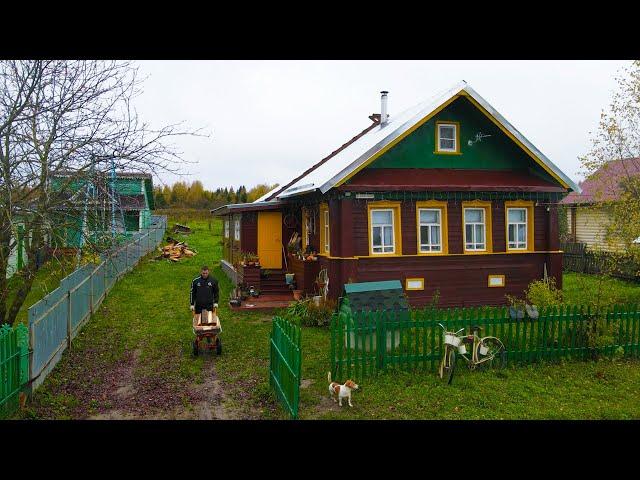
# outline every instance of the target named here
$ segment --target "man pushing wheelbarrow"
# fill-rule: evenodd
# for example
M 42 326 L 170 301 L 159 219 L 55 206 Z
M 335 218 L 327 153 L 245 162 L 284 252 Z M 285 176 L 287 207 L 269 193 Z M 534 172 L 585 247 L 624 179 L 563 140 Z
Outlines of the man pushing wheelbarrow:
M 192 342 L 193 354 L 197 356 L 201 346 L 206 349 L 216 349 L 216 353 L 220 355 L 222 351 L 222 345 L 219 336 L 221 332 L 221 325 L 217 313 L 219 297 L 219 288 L 217 280 L 209 275 L 209 270 L 207 266 L 202 266 L 200 275 L 193 280 L 191 286 L 190 303 L 190 307 L 193 313 L 193 331 L 196 339 Z

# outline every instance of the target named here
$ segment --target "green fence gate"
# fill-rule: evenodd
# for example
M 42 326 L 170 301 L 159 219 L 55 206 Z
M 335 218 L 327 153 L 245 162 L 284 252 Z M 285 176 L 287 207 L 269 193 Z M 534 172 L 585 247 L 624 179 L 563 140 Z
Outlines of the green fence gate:
M 25 325 L 19 324 L 15 329 L 6 324 L 0 327 L 0 418 L 7 416 L 17 409 L 19 402 L 19 393 L 28 381 L 29 373 L 29 362 L 28 329 Z
M 299 391 L 301 379 L 301 332 L 300 327 L 280 317 L 273 318 L 270 340 L 270 366 L 269 370 L 270 384 L 282 405 L 294 419 L 298 417 Z

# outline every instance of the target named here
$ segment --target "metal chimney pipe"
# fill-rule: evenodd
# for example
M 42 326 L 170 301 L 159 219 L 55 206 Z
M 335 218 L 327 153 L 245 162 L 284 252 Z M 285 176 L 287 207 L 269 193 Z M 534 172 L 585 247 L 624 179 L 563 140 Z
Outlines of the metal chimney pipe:
M 385 125 L 386 124 L 388 120 L 387 107 L 387 97 L 388 91 L 381 91 L 381 125 Z

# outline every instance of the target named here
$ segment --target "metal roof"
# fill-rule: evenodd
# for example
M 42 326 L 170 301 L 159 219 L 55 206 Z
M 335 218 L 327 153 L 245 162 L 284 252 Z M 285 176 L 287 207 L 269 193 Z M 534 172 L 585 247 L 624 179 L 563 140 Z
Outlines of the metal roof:
M 277 186 L 263 195 L 253 202 L 251 203 L 259 203 L 263 202 L 273 194 L 273 193 L 282 188 L 281 186 Z
M 235 212 L 248 211 L 253 211 L 257 210 L 275 208 L 279 206 L 282 203 L 278 201 L 270 201 L 266 202 L 256 202 L 248 203 L 230 204 L 221 206 L 211 210 L 209 212 L 215 216 L 224 215 Z
M 530 142 L 486 101 L 463 80 L 451 88 L 395 116 L 390 116 L 386 124 L 376 126 L 323 164 L 298 180 L 276 196 L 276 198 L 286 198 L 318 190 L 325 193 L 330 189 L 341 184 L 342 182 L 410 133 L 427 119 L 431 117 L 461 95 L 471 98 L 505 131 L 509 133 L 518 142 L 553 176 L 572 190 L 579 192 L 580 188 Z
M 373 291 L 388 290 L 392 290 L 397 289 L 402 290 L 402 285 L 399 280 L 392 280 L 388 281 L 366 282 L 352 283 L 348 283 L 344 285 L 344 289 L 347 294 Z
M 390 281 L 368 282 L 345 284 L 344 289 L 345 295 L 340 306 L 340 311 L 348 312 L 348 310 L 357 311 L 377 310 L 394 311 L 399 313 L 408 312 L 409 305 L 407 299 L 404 295 L 402 285 L 399 280 L 392 280 Z M 389 321 L 393 318 L 389 316 L 384 320 Z
M 581 192 L 571 193 L 560 202 L 566 205 L 585 204 L 589 204 L 607 201 L 614 201 L 620 198 L 623 190 L 620 182 L 626 178 L 640 176 L 640 157 L 635 158 L 627 158 L 616 160 L 612 160 L 603 165 L 596 171 L 580 183 Z

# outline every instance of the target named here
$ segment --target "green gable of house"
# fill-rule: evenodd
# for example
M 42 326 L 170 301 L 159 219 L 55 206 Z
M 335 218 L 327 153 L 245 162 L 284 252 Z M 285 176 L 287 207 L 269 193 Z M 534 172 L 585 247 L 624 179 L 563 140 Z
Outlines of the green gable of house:
M 388 151 L 373 162 L 368 168 L 378 169 L 383 168 L 422 168 L 490 170 L 528 170 L 548 181 L 555 182 L 523 149 L 510 138 L 481 111 L 465 97 L 459 97 Z M 460 154 L 448 154 L 436 153 L 436 122 L 455 122 L 459 123 L 460 147 Z M 477 133 L 490 136 L 475 143 Z M 469 140 L 474 141 L 473 145 L 468 145 Z
M 153 189 L 152 183 L 150 179 L 132 178 L 116 178 L 115 189 L 121 195 L 140 195 L 144 194 L 146 196 L 148 203 L 153 201 L 152 189 Z M 51 179 L 51 187 L 54 191 L 60 188 L 68 180 L 63 177 L 55 177 Z M 87 186 L 85 180 L 75 180 L 71 182 L 71 190 L 75 192 Z M 109 178 L 108 183 L 110 187 L 111 181 Z M 153 204 L 149 207 L 153 209 Z

